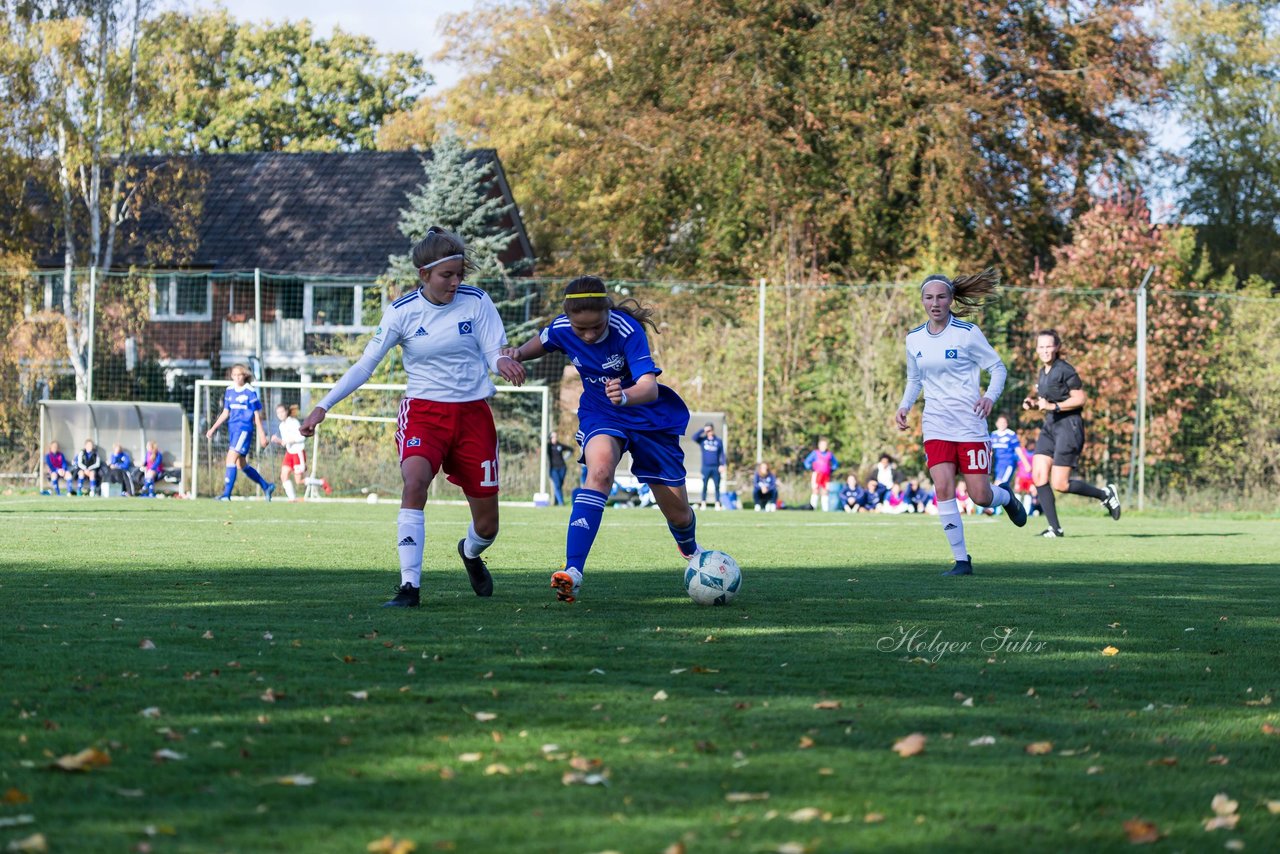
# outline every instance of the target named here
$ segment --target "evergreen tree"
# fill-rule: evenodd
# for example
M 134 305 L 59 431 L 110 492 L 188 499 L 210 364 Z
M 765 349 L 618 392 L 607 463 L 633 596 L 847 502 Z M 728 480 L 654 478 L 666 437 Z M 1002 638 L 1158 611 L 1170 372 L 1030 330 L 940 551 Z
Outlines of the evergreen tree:
M 476 268 L 468 276 L 477 281 L 504 279 L 512 271 L 504 267 L 499 257 L 515 237 L 514 231 L 501 228 L 500 219 L 509 209 L 502 199 L 491 195 L 494 179 L 491 168 L 474 155 L 468 155 L 456 133 L 444 132 L 439 135 L 424 166 L 425 180 L 409 198 L 408 206 L 403 210 L 398 228 L 412 244 L 421 240 L 431 226 L 439 226 L 459 234 L 467 243 L 469 254 Z M 417 274 L 409 254 L 390 256 L 386 278 L 402 286 L 417 279 Z

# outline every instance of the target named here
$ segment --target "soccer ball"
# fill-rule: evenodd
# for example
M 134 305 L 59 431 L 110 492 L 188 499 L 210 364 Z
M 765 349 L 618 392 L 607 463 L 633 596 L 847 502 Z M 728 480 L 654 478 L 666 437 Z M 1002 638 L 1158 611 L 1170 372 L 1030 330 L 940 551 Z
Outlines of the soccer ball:
M 734 559 L 727 554 L 719 551 L 709 550 L 700 552 L 689 564 L 684 577 L 686 590 L 693 601 L 700 605 L 720 606 L 729 604 L 735 597 L 741 588 L 742 576 L 738 565 Z

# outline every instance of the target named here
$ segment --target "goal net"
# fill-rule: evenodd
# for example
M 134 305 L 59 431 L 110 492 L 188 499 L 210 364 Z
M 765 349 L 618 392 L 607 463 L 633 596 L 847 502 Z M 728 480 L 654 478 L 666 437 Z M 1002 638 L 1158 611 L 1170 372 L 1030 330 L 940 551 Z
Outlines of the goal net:
M 359 499 L 374 493 L 384 499 L 398 497 L 402 484 L 394 437 L 398 412 L 406 385 L 368 383 L 332 409 L 307 444 L 305 486 L 298 492 L 312 498 Z M 546 456 L 543 451 L 550 426 L 549 393 L 547 386 L 499 387 L 491 402 L 499 440 L 500 477 L 503 500 L 527 501 L 544 499 L 549 487 Z M 191 494 L 195 497 L 219 495 L 223 484 L 228 435 L 223 426 L 209 439 L 205 434 L 221 411 L 226 380 L 200 380 L 195 383 L 192 450 L 193 461 Z M 268 437 L 279 434 L 278 404 L 296 405 L 301 421 L 334 383 L 266 381 L 254 383 L 263 405 L 263 426 Z M 276 441 L 261 449 L 255 439 L 249 462 L 270 482 L 278 481 L 285 451 Z M 432 482 L 430 500 L 466 500 L 460 489 L 439 474 Z M 235 489 L 235 495 L 256 496 L 260 490 L 247 478 L 239 477 Z

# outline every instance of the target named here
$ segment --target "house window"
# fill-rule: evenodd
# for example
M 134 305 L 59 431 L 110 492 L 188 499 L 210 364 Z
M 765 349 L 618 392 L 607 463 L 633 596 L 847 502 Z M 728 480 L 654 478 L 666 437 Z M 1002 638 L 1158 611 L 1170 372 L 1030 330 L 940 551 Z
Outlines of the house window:
M 206 321 L 211 320 L 211 290 L 208 277 L 204 275 L 188 275 L 174 274 L 155 279 L 152 283 L 152 297 L 151 316 L 153 320 Z
M 304 293 L 304 313 L 307 331 L 332 332 L 361 332 L 373 329 L 377 324 L 383 308 L 381 289 L 372 283 L 359 284 L 337 283 L 308 283 Z

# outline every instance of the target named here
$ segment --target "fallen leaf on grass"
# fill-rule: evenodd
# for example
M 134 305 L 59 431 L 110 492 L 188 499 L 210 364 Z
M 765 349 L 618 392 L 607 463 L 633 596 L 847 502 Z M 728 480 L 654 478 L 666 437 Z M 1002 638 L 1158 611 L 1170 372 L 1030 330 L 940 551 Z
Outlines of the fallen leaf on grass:
M 159 749 L 152 754 L 152 759 L 158 762 L 171 761 L 181 761 L 186 759 L 186 755 L 167 749 Z
M 969 746 L 985 746 L 994 745 L 997 740 L 993 737 L 988 735 L 977 738 L 969 742 Z
M 974 701 L 972 697 L 967 697 L 960 703 L 964 707 L 974 707 Z
M 70 772 L 85 772 L 95 767 L 110 765 L 111 761 L 110 756 L 105 751 L 100 751 L 95 748 L 87 748 L 75 754 L 62 756 L 53 762 L 53 767 Z
M 904 758 L 916 755 L 924 751 L 927 740 L 927 736 L 917 732 L 909 735 L 900 739 L 893 745 L 892 750 Z
M 466 763 L 471 763 L 480 761 L 483 757 L 483 753 L 473 752 L 469 752 L 458 755 L 458 761 Z
M 1244 850 L 1245 844 L 1243 840 L 1237 839 L 1232 839 L 1224 843 L 1224 848 L 1233 851 L 1239 851 Z
M 277 694 L 270 686 L 260 695 L 260 699 L 264 702 L 273 703 L 284 696 L 284 694 Z
M 1151 760 L 1146 763 L 1149 766 L 1154 766 L 1159 765 L 1172 767 L 1178 765 L 1178 757 L 1174 756 L 1169 756 Z
M 1105 767 L 1101 766 L 1090 766 L 1085 773 L 1088 775 L 1094 775 L 1103 773 Z
M 592 786 L 597 785 L 608 786 L 608 781 L 606 775 L 602 773 L 585 774 L 581 772 L 568 771 L 563 774 L 561 779 L 562 785 L 583 785 Z
M 12 852 L 46 852 L 49 850 L 46 838 L 42 833 L 37 833 L 25 838 L 13 840 L 7 845 L 7 851 Z
M 366 846 L 366 850 L 372 854 L 410 854 L 418 849 L 416 844 L 409 839 L 396 840 L 390 834 L 381 839 L 372 841 Z
M 668 694 L 663 690 L 659 690 L 654 694 L 652 699 L 655 701 L 664 701 L 668 699 Z
M 1269 706 L 1272 702 L 1272 698 L 1270 695 L 1266 695 L 1257 700 L 1246 701 L 1244 705 L 1251 706 Z
M 840 701 L 830 700 L 826 700 L 814 704 L 813 708 L 816 710 L 837 710 L 842 708 L 842 704 Z
M 884 821 L 885 817 L 883 814 L 875 812 L 869 812 L 864 817 L 864 823 L 870 824 L 873 823 L 878 823 Z
M 1268 800 L 1266 803 L 1266 807 L 1269 813 L 1274 814 L 1280 814 L 1280 800 Z
M 1219 793 L 1211 800 L 1211 807 L 1215 815 L 1222 816 L 1230 815 L 1236 813 L 1239 807 L 1238 801 L 1233 800 L 1225 793 Z
M 808 736 L 802 736 L 798 743 L 798 749 L 811 749 L 815 744 L 814 740 Z
M 1269 735 L 1280 734 L 1280 727 L 1277 727 L 1269 723 L 1263 723 L 1261 727 L 1263 733 Z
M 1024 751 L 1029 755 L 1043 755 L 1051 753 L 1053 749 L 1053 742 L 1045 741 L 1031 743 L 1025 746 Z
M 281 785 L 292 786 L 311 786 L 316 782 L 315 778 L 309 776 L 304 774 L 294 774 L 277 778 L 276 782 Z
M 3 796 L 0 796 L 0 802 L 10 805 L 20 804 L 29 802 L 31 798 L 15 787 L 11 787 L 4 792 Z
M 1113 656 L 1119 653 L 1119 649 L 1113 646 L 1109 645 L 1102 650 L 1101 649 L 1101 654 L 1105 656 Z
M 369 695 L 367 690 L 362 690 L 356 691 L 347 692 L 353 699 L 362 701 L 367 700 Z
M 774 850 L 774 854 L 807 854 L 808 850 L 804 844 L 796 842 L 786 842 L 781 844 Z
M 10 817 L 0 817 L 0 828 L 13 827 L 29 824 L 33 824 L 36 820 L 34 816 L 27 814 L 21 814 Z
M 569 764 L 572 769 L 583 772 L 596 771 L 602 768 L 602 760 L 595 758 L 580 757 L 576 756 L 571 758 Z
M 1234 829 L 1239 820 L 1240 816 L 1235 813 L 1230 815 L 1220 815 L 1204 820 L 1204 830 L 1211 831 L 1222 829 Z
M 1228 765 L 1230 760 L 1225 755 L 1212 755 L 1207 760 L 1207 764 L 1216 765 Z
M 206 630 L 201 636 L 202 639 L 214 639 L 214 633 L 210 630 Z
M 154 650 L 157 648 L 155 643 L 150 638 L 145 638 L 140 641 L 138 648 L 144 650 Z
M 486 722 L 491 721 L 497 718 L 497 714 L 494 713 L 481 711 L 474 714 L 474 720 L 481 722 Z
M 504 764 L 498 763 L 488 765 L 484 771 L 485 776 L 506 775 L 510 775 L 511 773 L 510 768 Z
M 687 849 L 683 842 L 678 841 L 673 843 L 663 850 L 663 854 L 687 854 Z
M 1137 844 L 1149 844 L 1157 841 L 1163 836 L 1154 823 L 1139 819 L 1133 819 L 1123 823 L 1123 828 L 1130 843 Z
M 788 820 L 798 823 L 807 823 L 819 819 L 823 817 L 823 812 L 817 808 L 811 807 L 806 807 L 794 811 L 787 816 Z
M 743 803 L 747 802 L 768 800 L 771 795 L 767 792 L 730 792 L 725 795 L 725 801 L 732 803 Z

